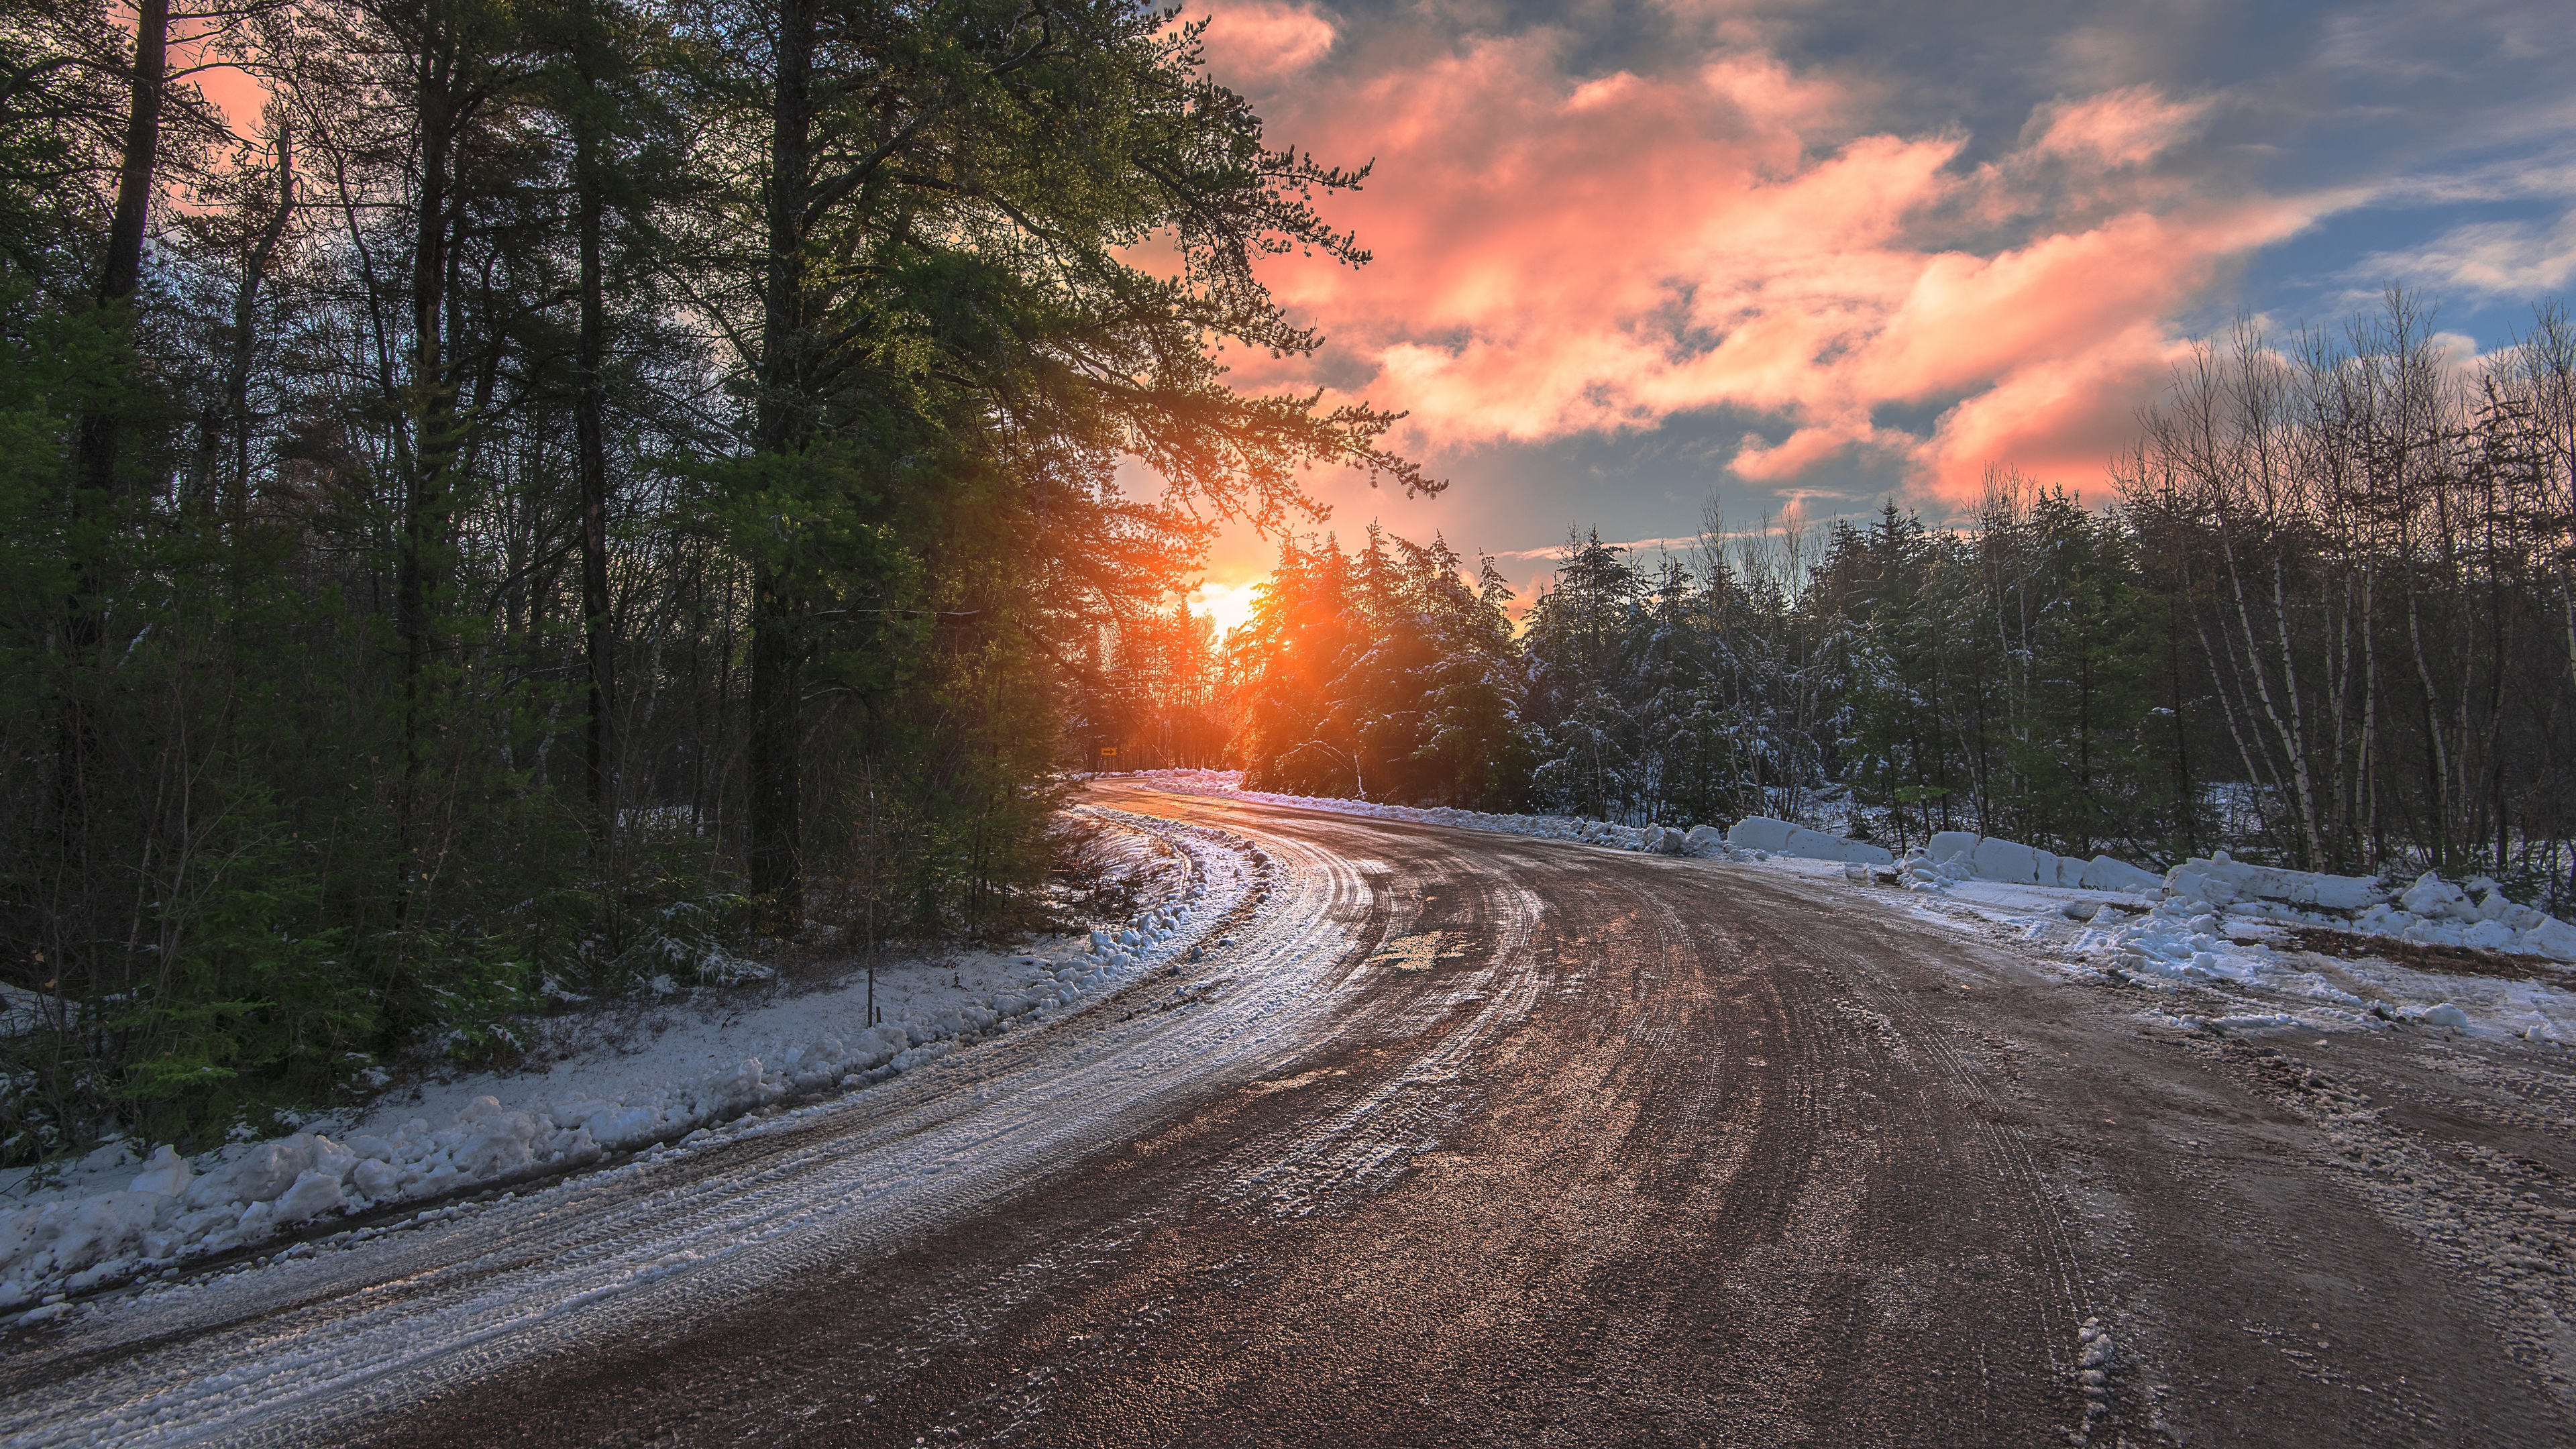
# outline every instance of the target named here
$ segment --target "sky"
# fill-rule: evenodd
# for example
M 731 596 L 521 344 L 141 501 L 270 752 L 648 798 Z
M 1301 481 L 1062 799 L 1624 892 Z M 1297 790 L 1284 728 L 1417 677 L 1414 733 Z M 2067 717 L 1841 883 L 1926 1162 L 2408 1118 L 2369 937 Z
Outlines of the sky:
M 1713 501 L 1729 529 L 1868 514 L 1888 500 L 1939 521 L 2000 467 L 2104 501 L 2107 466 L 2192 345 L 2248 315 L 2278 333 L 2340 326 L 2397 283 L 2419 291 L 2461 357 L 2503 346 L 2576 272 L 2576 27 L 2540 2 L 2316 4 L 1982 0 L 1578 0 L 1184 0 L 1183 18 L 1203 21 L 1209 72 L 1256 102 L 1272 143 L 1371 171 L 1362 191 L 1323 197 L 1322 210 L 1374 254 L 1358 271 L 1306 257 L 1272 258 L 1262 274 L 1295 319 L 1329 338 L 1311 359 L 1229 358 L 1247 391 L 1312 390 L 1410 413 L 1392 441 L 1450 486 L 1412 501 L 1333 472 L 1309 480 L 1345 545 L 1370 524 L 1498 557 L 1526 599 L 1573 528 L 1648 548 L 1693 539 Z M 1232 625 L 1279 546 L 1238 525 L 1220 535 L 1193 605 Z M 215 70 L 197 78 L 246 127 L 261 96 L 247 76 Z
M 1450 487 L 1412 501 L 1335 473 L 1311 480 L 1345 546 L 1369 524 L 1496 555 L 1526 593 L 1573 527 L 1622 542 L 1691 538 L 1713 499 L 1730 529 L 1784 516 L 1818 523 L 1895 504 L 1941 519 L 1998 466 L 2102 500 L 2108 464 L 2194 343 L 2248 315 L 2277 332 L 2339 327 L 2395 283 L 2419 290 L 2461 354 L 2502 346 L 2576 271 L 2576 29 L 2545 4 L 1978 3 L 1717 3 L 1635 0 L 1575 4 L 1232 0 L 1200 6 L 1210 72 L 1257 102 L 1272 139 L 1339 165 L 1374 164 L 1363 190 L 1322 203 L 1375 257 L 1358 271 L 1293 256 L 1265 268 L 1273 294 L 1330 340 L 1312 359 L 1235 358 L 1238 387 L 1313 387 L 1410 413 L 1394 441 Z M 1238 526 L 1221 536 L 1195 604 L 1231 624 L 1278 547 Z

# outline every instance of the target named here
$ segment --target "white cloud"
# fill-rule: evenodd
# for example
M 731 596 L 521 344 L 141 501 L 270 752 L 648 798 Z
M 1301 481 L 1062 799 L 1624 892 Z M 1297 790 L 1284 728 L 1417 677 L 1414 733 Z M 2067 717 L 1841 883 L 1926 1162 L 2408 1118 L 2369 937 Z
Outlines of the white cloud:
M 2482 222 L 2457 226 L 2421 248 L 2372 254 L 2351 268 L 2347 275 L 2364 283 L 2398 279 L 2442 291 L 2518 300 L 2565 289 L 2576 274 L 2576 210 L 2551 221 Z

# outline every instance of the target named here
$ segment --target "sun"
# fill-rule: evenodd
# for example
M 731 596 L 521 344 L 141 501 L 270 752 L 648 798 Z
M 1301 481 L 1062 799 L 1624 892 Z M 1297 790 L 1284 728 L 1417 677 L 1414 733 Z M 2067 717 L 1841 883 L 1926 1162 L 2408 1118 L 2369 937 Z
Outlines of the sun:
M 1254 604 L 1257 580 L 1230 584 L 1210 582 L 1201 584 L 1186 597 L 1190 613 L 1211 619 L 1220 637 L 1241 625 L 1248 616 Z

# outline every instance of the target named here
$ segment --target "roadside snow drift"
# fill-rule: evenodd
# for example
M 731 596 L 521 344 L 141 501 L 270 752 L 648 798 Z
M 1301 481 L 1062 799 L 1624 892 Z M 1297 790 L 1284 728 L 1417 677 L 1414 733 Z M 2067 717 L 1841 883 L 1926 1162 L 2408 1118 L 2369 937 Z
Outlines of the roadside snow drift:
M 1755 816 L 1739 820 L 1726 832 L 1727 843 L 1743 851 L 1757 850 L 1795 858 L 1875 865 L 1893 865 L 1894 857 L 1881 846 L 1849 840 L 1772 818 Z

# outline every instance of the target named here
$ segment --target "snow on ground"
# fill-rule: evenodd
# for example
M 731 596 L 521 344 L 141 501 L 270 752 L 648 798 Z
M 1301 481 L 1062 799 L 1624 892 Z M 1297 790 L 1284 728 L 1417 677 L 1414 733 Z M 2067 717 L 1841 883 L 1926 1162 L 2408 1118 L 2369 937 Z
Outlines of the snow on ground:
M 1954 902 L 1954 910 L 2004 926 L 2121 980 L 2175 994 L 2176 1003 L 2149 1014 L 2172 1025 L 2226 1029 L 2383 1029 L 2413 1027 L 2516 1037 L 2546 1045 L 2576 1044 L 2576 930 L 2532 908 L 2512 904 L 2486 879 L 2456 885 L 2428 873 L 2394 894 L 2378 881 L 2247 865 L 2219 852 L 2156 876 L 2099 857 L 2105 876 L 2130 889 L 2081 891 L 1990 877 L 1989 860 L 2033 856 L 2043 877 L 2056 857 L 1990 839 L 1972 855 L 1955 848 L 1943 859 L 1937 836 L 1933 854 L 1909 859 L 1897 877 L 1909 891 Z
M 2542 1045 L 2576 1044 L 2576 973 L 2535 958 L 2464 950 L 2428 960 L 2397 937 L 2352 929 L 2352 923 L 2323 915 L 2216 906 L 2197 899 L 1967 881 L 1933 895 L 1901 897 L 1918 916 L 2018 938 L 2058 960 L 2074 975 L 2105 977 L 2154 990 L 2167 998 L 2143 1014 L 2154 1023 L 2183 1029 L 2340 1031 L 2434 1029 L 2474 1036 L 2518 1037 Z
M 14 1320 L 27 1325 L 71 1310 L 73 1297 L 298 1230 L 319 1232 L 346 1215 L 579 1168 L 615 1153 L 737 1130 L 780 1101 L 862 1089 L 992 1035 L 1059 1015 L 1191 951 L 1191 939 L 1224 915 L 1249 883 L 1242 860 L 1195 829 L 1094 810 L 1083 812 L 1110 828 L 1101 856 L 1141 901 L 1133 920 L 1011 952 L 953 951 L 880 962 L 873 981 L 857 966 L 805 980 L 668 990 L 651 1002 L 620 1003 L 536 1022 L 530 1058 L 541 1070 L 460 1073 L 420 1080 L 354 1112 L 313 1117 L 285 1139 L 235 1142 L 192 1158 L 112 1142 L 64 1172 L 15 1171 L 0 1179 L 0 1257 L 0 1312 L 41 1299 Z
M 1703 826 L 1677 842 L 1674 832 L 1555 817 L 1502 815 L 1243 791 L 1238 771 L 1144 771 L 1141 778 L 1167 789 L 1666 853 L 1714 856 L 1802 875 L 1902 885 L 1908 894 L 1879 896 L 1890 908 L 2023 940 L 2085 975 L 2108 975 L 2166 993 L 2172 1000 L 2147 1014 L 2165 1025 L 2227 1029 L 2379 1030 L 2428 1029 L 2520 1038 L 2546 1046 L 2576 1043 L 2576 928 L 2505 900 L 2489 880 L 2457 885 L 2427 875 L 2393 895 L 2376 881 L 2247 866 L 2219 853 L 2161 876 L 2105 857 L 2078 862 L 1997 838 L 1952 834 L 1888 872 L 1873 865 L 1885 852 L 1770 821 L 1744 820 L 1722 845 Z M 1743 848 L 1746 840 L 1786 845 L 1787 853 Z

